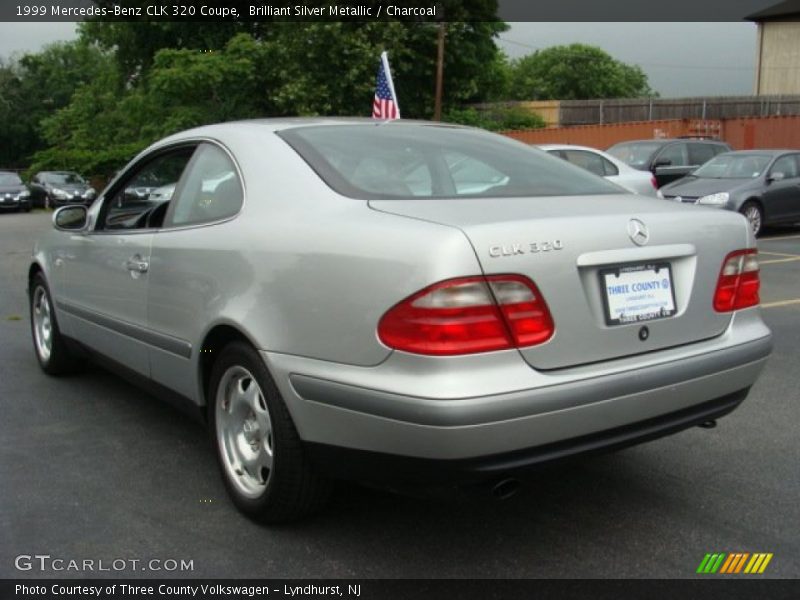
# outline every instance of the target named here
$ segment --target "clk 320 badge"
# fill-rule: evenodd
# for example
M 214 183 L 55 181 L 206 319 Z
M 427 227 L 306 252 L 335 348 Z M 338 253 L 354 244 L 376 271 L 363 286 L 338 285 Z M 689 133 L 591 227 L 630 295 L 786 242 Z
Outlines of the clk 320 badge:
M 489 256 L 494 258 L 507 256 L 511 256 L 523 254 L 533 254 L 543 252 L 547 252 L 563 249 L 563 244 L 561 240 L 556 239 L 551 241 L 532 242 L 525 244 L 495 245 L 489 247 Z

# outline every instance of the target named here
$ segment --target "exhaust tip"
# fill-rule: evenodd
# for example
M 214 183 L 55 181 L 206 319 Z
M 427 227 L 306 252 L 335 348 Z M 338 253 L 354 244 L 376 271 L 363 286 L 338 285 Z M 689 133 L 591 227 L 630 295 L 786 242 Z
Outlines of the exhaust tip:
M 717 421 L 715 420 L 711 420 L 704 422 L 699 425 L 700 428 L 708 429 L 712 429 L 716 427 L 717 425 Z
M 520 481 L 513 479 L 504 479 L 495 484 L 492 488 L 491 492 L 494 497 L 500 500 L 507 500 L 516 494 L 521 485 Z

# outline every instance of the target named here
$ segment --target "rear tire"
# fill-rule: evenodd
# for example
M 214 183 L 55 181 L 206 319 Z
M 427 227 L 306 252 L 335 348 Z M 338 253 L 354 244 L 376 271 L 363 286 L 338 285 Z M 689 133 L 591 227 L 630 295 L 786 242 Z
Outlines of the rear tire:
M 260 355 L 248 344 L 236 341 L 224 347 L 212 369 L 208 397 L 210 431 L 225 485 L 235 505 L 248 516 L 264 523 L 278 523 L 296 520 L 321 508 L 330 496 L 331 483 L 317 473 L 306 456 L 302 444 L 287 408 Z
M 49 288 L 42 273 L 37 273 L 31 280 L 29 289 L 31 330 L 36 357 L 41 367 L 47 374 L 56 376 L 71 374 L 77 372 L 81 369 L 83 362 L 71 353 L 60 331 L 50 294 Z
M 757 203 L 753 201 L 747 201 L 740 209 L 740 213 L 744 215 L 748 222 L 755 237 L 759 236 L 763 229 L 763 211 Z

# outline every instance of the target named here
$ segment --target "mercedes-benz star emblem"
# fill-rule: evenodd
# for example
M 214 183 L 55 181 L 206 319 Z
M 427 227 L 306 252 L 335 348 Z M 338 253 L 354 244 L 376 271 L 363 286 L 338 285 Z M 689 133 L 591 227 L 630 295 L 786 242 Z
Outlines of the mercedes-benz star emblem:
M 642 246 L 646 245 L 649 239 L 649 232 L 647 226 L 641 221 L 637 219 L 630 219 L 628 226 L 628 233 L 631 240 L 637 245 Z

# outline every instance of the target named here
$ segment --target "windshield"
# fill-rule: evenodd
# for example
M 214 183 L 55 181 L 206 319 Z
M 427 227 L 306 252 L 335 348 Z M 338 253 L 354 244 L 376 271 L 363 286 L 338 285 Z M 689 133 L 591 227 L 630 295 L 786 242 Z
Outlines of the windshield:
M 43 179 L 47 182 L 53 184 L 84 184 L 85 180 L 81 176 L 76 173 L 68 172 L 58 172 L 56 173 L 49 173 L 43 176 Z
M 765 155 L 745 154 L 720 154 L 693 172 L 694 176 L 702 178 L 732 179 L 755 178 L 762 174 L 767 167 L 771 157 Z
M 608 149 L 607 152 L 616 158 L 637 169 L 644 170 L 648 168 L 651 158 L 656 151 L 663 147 L 663 143 L 655 141 L 653 142 L 634 142 L 617 144 Z
M 560 196 L 625 193 L 619 187 L 543 152 L 498 135 L 476 130 L 428 125 L 383 123 L 364 125 L 337 125 L 302 127 L 278 132 L 309 164 L 328 185 L 342 195 L 360 199 L 403 199 L 426 198 Z
M 4 173 L 0 173 L 0 185 L 4 186 L 21 185 L 22 181 L 18 175 L 15 173 L 2 172 Z

